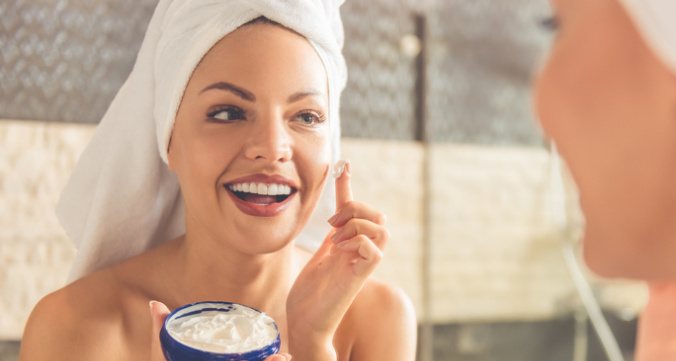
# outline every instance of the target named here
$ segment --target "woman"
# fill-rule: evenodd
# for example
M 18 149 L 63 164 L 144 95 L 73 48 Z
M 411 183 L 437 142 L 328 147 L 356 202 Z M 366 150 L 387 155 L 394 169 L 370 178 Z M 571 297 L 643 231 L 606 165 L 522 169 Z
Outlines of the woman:
M 676 97 L 676 64 L 661 55 L 668 53 L 655 50 L 656 41 L 648 42 L 627 11 L 618 0 L 554 0 L 553 4 L 559 24 L 559 30 L 549 58 L 540 75 L 535 92 L 538 111 L 544 131 L 551 137 L 569 166 L 580 190 L 580 201 L 587 221 L 584 248 L 586 261 L 592 269 L 603 275 L 648 278 L 676 277 L 676 264 L 670 256 L 676 254 L 676 190 L 673 185 L 676 174 L 676 125 L 673 108 Z M 659 11 L 659 3 L 663 3 L 667 14 L 674 9 L 673 2 L 652 0 L 653 8 L 644 11 Z M 664 45 L 676 47 L 665 39 Z M 625 0 L 632 4 L 640 1 Z
M 650 281 L 650 300 L 640 321 L 637 360 L 676 360 L 676 287 L 673 283 L 676 277 L 676 188 L 673 183 L 676 178 L 676 21 L 676 2 L 669 0 L 552 0 L 559 28 L 555 43 L 536 83 L 535 94 L 538 114 L 545 132 L 555 143 L 567 163 L 578 186 L 581 206 L 586 219 L 585 237 L 583 247 L 585 260 L 591 269 L 604 276 L 637 278 Z
M 267 358 L 303 360 L 413 360 L 415 351 L 415 318 L 409 302 L 397 289 L 368 278 L 381 258 L 381 250 L 389 238 L 382 213 L 352 200 L 348 166 L 335 182 L 336 214 L 328 220 L 333 229 L 313 256 L 293 243 L 312 217 L 337 154 L 339 94 L 346 82 L 338 4 L 306 0 L 290 1 L 161 0 L 152 19 L 134 70 L 108 111 L 65 192 L 58 210 L 65 229 L 81 246 L 75 267 L 76 281 L 44 298 L 35 308 L 26 326 L 20 360 L 162 360 L 158 332 L 169 310 L 196 301 L 221 300 L 245 304 L 267 313 L 279 324 L 283 354 Z M 165 243 L 167 235 L 181 231 L 184 223 L 184 233 Z

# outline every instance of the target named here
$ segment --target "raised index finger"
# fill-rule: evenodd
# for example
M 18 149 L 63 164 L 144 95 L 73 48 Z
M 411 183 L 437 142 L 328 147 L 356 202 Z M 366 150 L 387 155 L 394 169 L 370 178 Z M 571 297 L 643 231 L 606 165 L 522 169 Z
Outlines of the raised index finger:
M 340 211 L 342 208 L 344 206 L 353 200 L 351 188 L 350 177 L 350 165 L 349 160 L 340 160 L 335 164 L 334 169 L 334 177 L 336 177 L 335 183 L 336 193 L 336 212 Z

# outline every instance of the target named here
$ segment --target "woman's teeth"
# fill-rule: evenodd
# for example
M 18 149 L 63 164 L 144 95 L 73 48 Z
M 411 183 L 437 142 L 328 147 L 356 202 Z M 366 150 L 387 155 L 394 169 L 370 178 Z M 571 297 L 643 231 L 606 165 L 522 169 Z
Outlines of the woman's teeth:
M 279 195 L 289 195 L 291 192 L 291 187 L 287 185 L 281 184 L 273 184 L 255 183 L 243 183 L 231 184 L 227 186 L 231 191 L 235 192 L 274 196 Z

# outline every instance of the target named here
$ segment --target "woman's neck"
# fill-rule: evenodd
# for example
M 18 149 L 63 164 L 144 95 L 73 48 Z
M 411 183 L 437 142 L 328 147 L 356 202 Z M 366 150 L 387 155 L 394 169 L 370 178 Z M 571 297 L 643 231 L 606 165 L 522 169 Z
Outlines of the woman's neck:
M 177 302 L 184 304 L 199 301 L 225 301 L 243 304 L 271 314 L 283 313 L 288 292 L 300 269 L 298 265 L 295 247 L 292 242 L 277 251 L 265 254 L 249 254 L 236 250 L 226 242 L 219 242 L 214 240 L 193 238 L 188 234 L 179 241 L 176 256 L 176 269 L 174 289 L 177 293 L 175 297 Z

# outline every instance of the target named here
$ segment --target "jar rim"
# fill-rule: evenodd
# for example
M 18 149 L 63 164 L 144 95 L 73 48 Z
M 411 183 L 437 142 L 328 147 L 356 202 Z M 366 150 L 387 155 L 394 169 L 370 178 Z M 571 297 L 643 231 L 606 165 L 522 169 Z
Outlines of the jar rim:
M 278 352 L 280 348 L 281 341 L 278 326 L 273 320 L 273 322 L 277 335 L 274 341 L 268 345 L 260 348 L 240 353 L 221 353 L 199 349 L 185 344 L 177 340 L 170 335 L 167 326 L 172 320 L 190 315 L 197 314 L 208 311 L 221 311 L 228 312 L 233 309 L 232 306 L 247 308 L 265 315 L 267 314 L 252 307 L 236 303 L 220 301 L 203 301 L 184 305 L 172 311 L 165 320 L 159 336 L 165 357 L 170 361 L 181 361 L 183 358 L 193 360 L 196 358 L 203 360 L 215 361 L 262 360 L 269 356 Z M 184 312 L 192 308 L 196 308 L 194 311 Z

